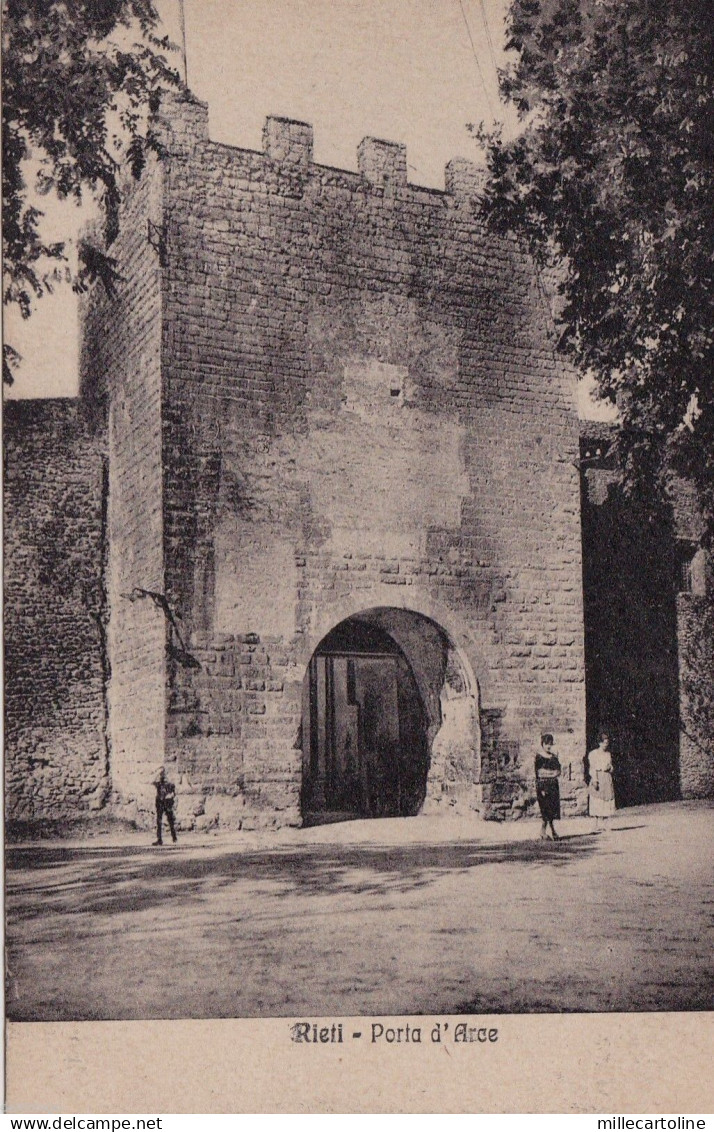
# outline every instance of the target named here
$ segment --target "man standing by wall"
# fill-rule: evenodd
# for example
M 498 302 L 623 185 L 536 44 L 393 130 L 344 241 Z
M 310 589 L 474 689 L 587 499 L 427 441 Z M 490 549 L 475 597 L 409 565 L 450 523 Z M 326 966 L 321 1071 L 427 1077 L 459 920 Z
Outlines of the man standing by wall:
M 165 813 L 167 820 L 173 843 L 177 842 L 174 817 L 174 806 L 176 794 L 175 785 L 167 779 L 165 769 L 162 765 L 153 784 L 156 790 L 156 820 L 157 838 L 153 845 L 162 845 L 162 820 Z

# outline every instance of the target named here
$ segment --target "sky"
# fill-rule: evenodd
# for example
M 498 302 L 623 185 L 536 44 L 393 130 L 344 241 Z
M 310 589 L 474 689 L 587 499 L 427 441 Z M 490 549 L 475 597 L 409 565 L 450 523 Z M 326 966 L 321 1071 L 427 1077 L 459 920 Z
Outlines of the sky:
M 406 143 L 409 177 L 412 182 L 443 189 L 445 164 L 456 155 L 478 160 L 479 152 L 466 123 L 504 121 L 507 134 L 516 129 L 514 113 L 499 101 L 496 67 L 504 65 L 505 15 L 508 0 L 184 0 L 188 83 L 196 95 L 208 103 L 210 136 L 217 141 L 259 150 L 264 117 L 275 114 L 308 121 L 314 126 L 314 155 L 316 162 L 356 170 L 357 145 L 367 134 Z M 55 295 L 42 299 L 31 319 L 25 322 L 6 312 L 5 333 L 23 357 L 11 396 L 72 396 L 77 390 L 78 328 L 76 301 L 69 287 L 62 287 Z M 55 204 L 44 199 L 47 236 L 59 239 L 77 231 L 85 216 L 73 203 Z M 180 44 L 179 0 L 157 0 L 166 32 Z

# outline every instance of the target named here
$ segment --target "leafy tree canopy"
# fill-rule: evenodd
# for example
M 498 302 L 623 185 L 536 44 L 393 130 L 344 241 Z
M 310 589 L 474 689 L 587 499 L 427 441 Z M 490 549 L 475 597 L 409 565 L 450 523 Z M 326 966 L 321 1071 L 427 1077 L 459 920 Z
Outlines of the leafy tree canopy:
M 629 483 L 664 484 L 671 467 L 696 481 L 712 536 L 714 529 L 714 35 L 711 0 L 512 0 L 508 20 L 508 42 L 516 60 L 500 75 L 502 94 L 519 108 L 523 130 L 514 140 L 505 142 L 499 130 L 477 129 L 491 172 L 484 203 L 491 223 L 499 230 L 519 230 L 541 263 L 557 262 L 562 302 L 560 346 L 580 367 L 595 374 L 601 396 L 618 404 L 620 425 L 618 446 Z
M 116 235 L 119 197 L 118 175 L 122 156 L 127 157 L 134 174 L 139 176 L 148 147 L 154 146 L 147 111 L 156 108 L 161 87 L 179 84 L 178 73 L 167 63 L 164 52 L 172 49 L 167 39 L 154 35 L 159 18 L 153 0 L 6 0 L 4 5 L 2 99 L 4 304 L 17 304 L 25 318 L 31 314 L 35 301 L 69 273 L 64 242 L 46 242 L 41 233 L 42 210 L 37 207 L 38 195 L 54 193 L 61 199 L 73 198 L 79 202 L 87 192 L 98 198 L 103 210 L 107 243 Z M 79 290 L 98 277 L 110 291 L 116 277 L 114 261 L 100 249 L 85 241 L 78 246 L 79 268 L 73 282 Z M 9 345 L 3 356 L 3 380 L 12 381 L 11 365 L 17 356 Z

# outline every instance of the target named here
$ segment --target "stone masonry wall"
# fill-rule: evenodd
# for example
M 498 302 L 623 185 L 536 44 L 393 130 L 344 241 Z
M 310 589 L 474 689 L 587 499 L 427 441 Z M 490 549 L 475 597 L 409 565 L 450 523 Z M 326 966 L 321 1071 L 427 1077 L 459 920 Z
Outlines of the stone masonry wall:
M 677 634 L 678 644 L 681 736 L 680 741 L 680 785 L 683 798 L 714 798 L 714 562 L 710 551 L 703 546 L 704 522 L 692 485 L 678 479 L 671 486 L 680 558 L 680 591 L 677 595 Z
M 102 810 L 110 786 L 105 724 L 106 656 L 104 645 L 106 605 L 103 582 L 106 512 L 106 469 L 104 440 L 82 415 L 76 399 L 35 401 L 6 401 L 3 416 L 5 458 L 4 513 L 5 788 L 8 829 L 46 822 L 64 824 L 84 819 Z
M 86 399 L 108 403 L 109 499 L 108 521 L 109 547 L 107 582 L 110 612 L 108 639 L 111 679 L 109 689 L 109 728 L 112 756 L 112 779 L 116 812 L 132 820 L 149 821 L 153 804 L 152 780 L 164 757 L 167 624 L 165 614 L 154 595 L 163 595 L 162 463 L 161 444 L 161 335 L 162 179 L 160 166 L 152 161 L 140 185 L 127 187 L 120 219 L 120 233 L 110 252 L 119 261 L 121 278 L 115 298 L 107 296 L 97 284 L 85 309 L 82 360 L 82 387 Z
M 482 718 L 481 765 L 474 771 L 484 812 L 505 812 L 531 773 L 540 729 L 554 730 L 565 765 L 565 807 L 581 806 L 585 734 L 577 427 L 570 374 L 555 361 L 545 306 L 532 267 L 515 245 L 484 233 L 474 202 L 479 176 L 467 162 L 450 164 L 445 194 L 407 184 L 405 148 L 369 138 L 360 146 L 358 174 L 312 164 L 310 126 L 271 118 L 265 132 L 266 154 L 238 150 L 209 142 L 200 103 L 172 107 L 172 155 L 165 161 L 163 309 L 163 459 L 167 598 L 180 623 L 195 667 L 176 662 L 171 668 L 167 750 L 184 776 L 196 824 L 296 819 L 300 786 L 302 682 L 308 660 L 317 643 L 339 620 L 372 607 L 406 607 L 434 619 L 466 657 L 478 683 Z
M 587 707 L 589 744 L 594 745 L 600 727 L 610 731 L 616 770 L 616 790 L 618 805 L 713 796 L 714 784 L 714 589 L 710 556 L 702 545 L 703 521 L 692 486 L 674 476 L 670 478 L 668 505 L 655 507 L 653 499 L 625 493 L 611 447 L 615 434 L 612 426 L 583 421 L 581 445 Z
M 677 602 L 681 700 L 680 779 L 682 798 L 714 798 L 714 599 L 710 590 L 709 595 L 678 594 Z
M 587 705 L 589 750 L 595 747 L 602 728 L 609 732 L 616 769 L 616 800 L 619 806 L 672 800 L 679 796 L 679 712 L 675 548 L 671 514 L 664 508 L 655 521 L 650 501 L 624 494 L 616 470 L 604 454 L 604 446 L 589 443 L 587 437 L 583 444 L 583 489 L 582 512 Z

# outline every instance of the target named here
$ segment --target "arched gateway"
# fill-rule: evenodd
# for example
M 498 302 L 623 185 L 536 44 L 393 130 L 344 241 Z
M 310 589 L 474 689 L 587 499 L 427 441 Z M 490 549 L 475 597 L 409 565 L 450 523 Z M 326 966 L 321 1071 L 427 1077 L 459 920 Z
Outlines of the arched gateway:
M 444 630 L 424 615 L 403 609 L 379 608 L 358 613 L 337 624 L 320 642 L 310 660 L 304 681 L 302 719 L 303 757 L 301 808 L 305 824 L 353 817 L 410 816 L 446 802 L 469 802 L 479 778 L 480 734 L 476 686 L 465 661 Z

